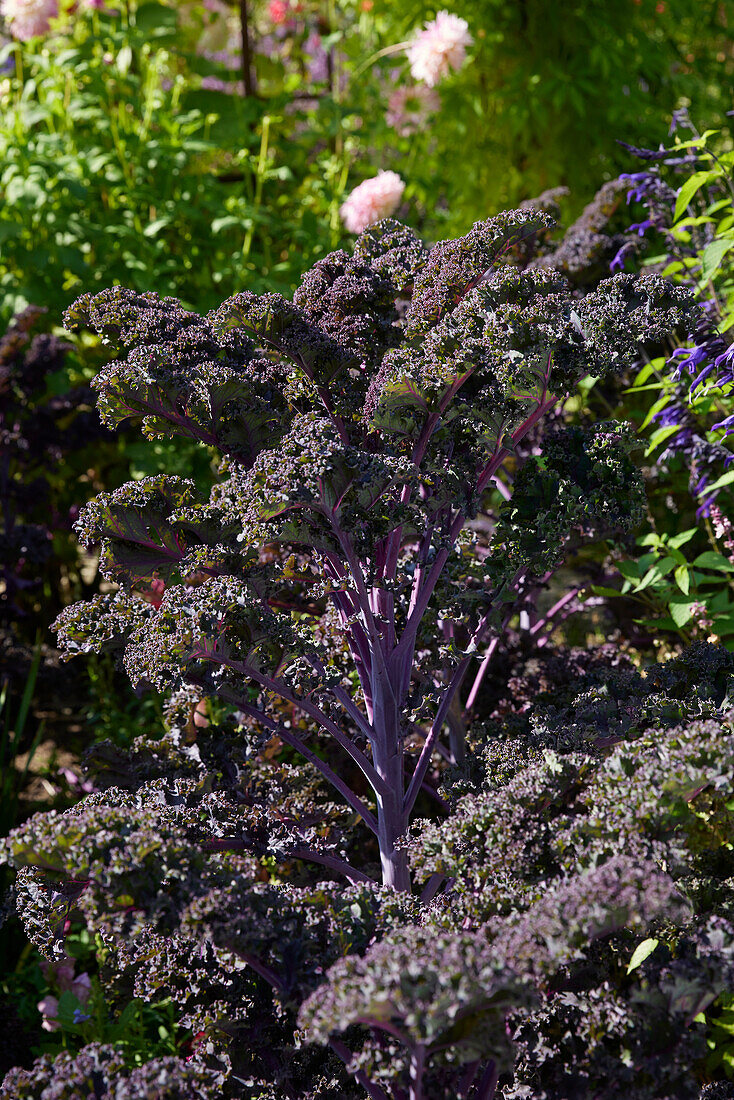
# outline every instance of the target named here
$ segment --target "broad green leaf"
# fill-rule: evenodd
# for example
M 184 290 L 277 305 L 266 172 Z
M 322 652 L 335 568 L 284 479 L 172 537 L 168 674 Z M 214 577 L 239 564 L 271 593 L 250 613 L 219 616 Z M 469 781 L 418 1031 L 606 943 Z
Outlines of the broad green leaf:
M 639 584 L 635 587 L 634 592 L 639 592 L 661 579 L 676 565 L 673 557 L 667 556 L 652 565 Z
M 638 580 L 641 576 L 639 565 L 637 562 L 626 560 L 617 564 L 617 569 L 622 575 L 624 577 L 630 580 Z
M 692 612 L 693 602 L 687 601 L 679 601 L 676 599 L 670 601 L 668 608 L 671 617 L 676 627 L 681 628 L 692 618 Z
M 597 585 L 592 585 L 590 587 L 592 594 L 599 596 L 612 598 L 617 597 L 621 594 L 619 590 L 609 587 Z
M 637 375 L 634 382 L 632 389 L 636 389 L 643 385 L 654 371 L 655 367 L 655 363 L 652 361 L 645 363 Z
M 706 487 L 706 494 L 709 494 L 734 482 L 734 470 L 730 470 L 719 478 L 712 484 Z
M 158 32 L 162 29 L 172 31 L 176 30 L 176 13 L 175 9 L 152 0 L 140 5 L 137 9 L 135 20 L 138 28 L 149 32 Z
M 650 442 L 645 452 L 645 457 L 649 457 L 663 442 L 680 431 L 680 425 L 673 425 L 658 429 L 650 436 Z
M 661 630 L 677 630 L 676 624 L 670 616 L 663 616 L 657 619 L 643 618 L 635 620 L 636 624 L 641 626 L 653 632 Z
M 643 430 L 652 421 L 653 417 L 667 405 L 669 401 L 669 395 L 665 394 L 654 403 L 649 410 L 645 418 L 640 426 L 640 430 Z
M 704 149 L 709 138 L 716 135 L 720 131 L 715 129 L 708 129 L 701 135 L 683 142 L 676 140 L 674 148 L 676 152 L 691 149 Z M 711 154 L 704 154 L 709 160 Z
M 659 939 L 649 938 L 641 942 L 636 948 L 627 967 L 627 974 L 629 974 L 640 966 L 655 950 L 659 943 Z
M 687 179 L 680 189 L 677 197 L 673 222 L 677 222 L 681 217 L 687 208 L 694 195 L 704 186 L 715 178 L 715 173 L 709 171 L 704 172 L 697 172 Z
M 734 248 L 734 238 L 719 237 L 710 243 L 705 249 L 702 256 L 701 273 L 701 277 L 704 282 L 708 282 L 720 265 L 723 258 L 727 252 Z
M 68 1028 L 78 1026 L 75 1016 L 76 1012 L 86 1015 L 85 1007 L 81 1001 L 70 991 L 63 991 L 58 999 L 57 1018 L 59 1023 L 64 1027 Z
M 672 548 L 677 549 L 692 539 L 697 534 L 698 528 L 691 528 L 672 537 L 668 541 L 668 546 Z
M 585 375 L 577 384 L 578 389 L 585 398 L 587 396 L 599 380 L 599 376 Z
M 690 575 L 686 565 L 680 565 L 675 569 L 674 577 L 677 584 L 683 594 L 688 595 L 690 588 Z
M 694 566 L 710 569 L 719 570 L 726 572 L 734 572 L 734 565 L 724 555 L 711 551 L 706 551 L 698 556 L 693 562 Z

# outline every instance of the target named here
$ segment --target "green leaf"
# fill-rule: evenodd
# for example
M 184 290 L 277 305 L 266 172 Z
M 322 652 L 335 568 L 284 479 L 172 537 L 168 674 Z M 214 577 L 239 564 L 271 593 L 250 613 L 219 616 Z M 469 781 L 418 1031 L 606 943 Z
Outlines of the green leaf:
M 643 546 L 659 547 L 663 545 L 663 540 L 656 532 L 651 532 L 638 540 L 638 545 Z
M 697 172 L 687 179 L 680 189 L 677 197 L 674 215 L 674 223 L 678 221 L 686 210 L 692 198 L 706 183 L 711 182 L 714 177 L 712 172 L 709 171 L 705 172 Z
M 610 587 L 595 585 L 590 586 L 592 594 L 604 597 L 619 597 L 621 593 L 619 590 Z
M 654 951 L 659 943 L 659 939 L 649 938 L 640 943 L 636 948 L 627 967 L 627 973 L 628 975 L 642 964 Z
M 705 147 L 708 140 L 711 136 L 714 136 L 721 131 L 714 129 L 704 131 L 703 135 L 690 139 L 686 142 L 676 141 L 674 148 L 676 152 L 688 149 L 692 149 L 699 150 Z M 710 159 L 710 154 L 706 154 L 708 159 Z
M 656 414 L 666 407 L 670 399 L 668 394 L 665 394 L 652 405 L 640 426 L 640 430 L 643 430 L 652 420 Z
M 645 452 L 645 457 L 649 457 L 663 442 L 680 431 L 680 425 L 673 425 L 658 429 L 651 435 L 649 445 Z
M 84 1005 L 74 994 L 69 991 L 61 992 L 58 1002 L 57 1018 L 62 1027 L 71 1028 L 79 1027 L 79 1022 L 75 1021 L 74 1017 L 76 1012 L 85 1013 Z
M 116 66 L 118 70 L 123 76 L 127 74 L 131 67 L 133 56 L 131 47 L 129 45 L 125 45 L 120 50 L 116 59 Z
M 696 535 L 698 528 L 693 527 L 672 537 L 668 540 L 668 546 L 671 548 L 677 549 L 689 541 Z
M 640 570 L 638 562 L 626 560 L 617 564 L 617 568 L 623 577 L 629 580 L 638 580 L 640 577 Z
M 637 389 L 643 385 L 654 371 L 656 366 L 652 360 L 643 366 L 636 377 L 632 387 L 630 387 L 631 391 Z
M 693 601 L 681 601 L 675 599 L 670 601 L 668 608 L 671 617 L 676 627 L 680 628 L 690 621 L 692 614 Z
M 724 255 L 734 247 L 734 238 L 719 237 L 710 243 L 705 249 L 702 256 L 701 277 L 704 282 L 708 282 L 720 265 Z
M 148 224 L 142 234 L 147 238 L 155 237 L 161 229 L 170 224 L 170 217 L 162 217 L 156 219 Z
M 676 563 L 681 566 L 687 566 L 687 560 L 682 552 L 668 545 L 666 548 L 668 555 L 673 558 Z
M 226 215 L 214 220 L 211 224 L 211 230 L 214 235 L 230 229 L 242 229 L 242 218 L 232 215 Z
M 590 392 L 599 380 L 599 376 L 585 375 L 577 384 L 578 389 L 582 396 L 587 397 Z
M 674 620 L 668 616 L 664 616 L 656 619 L 648 618 L 642 618 L 634 621 L 639 625 L 653 632 L 661 630 L 678 630 Z
M 723 475 L 712 484 L 705 489 L 706 494 L 709 494 L 734 482 L 734 470 L 731 470 Z
M 683 594 L 688 595 L 690 588 L 690 575 L 686 565 L 680 565 L 675 569 L 674 577 L 677 584 Z
M 147 2 L 140 5 L 137 9 L 135 20 L 138 29 L 153 33 L 159 37 L 162 30 L 174 32 L 177 27 L 177 14 L 175 8 L 156 2 Z
M 706 551 L 698 556 L 694 561 L 693 565 L 698 567 L 724 571 L 725 572 L 734 572 L 734 566 L 724 555 L 711 551 Z
M 652 565 L 641 581 L 633 591 L 638 592 L 661 579 L 674 567 L 676 563 L 672 557 L 666 556 L 659 561 Z

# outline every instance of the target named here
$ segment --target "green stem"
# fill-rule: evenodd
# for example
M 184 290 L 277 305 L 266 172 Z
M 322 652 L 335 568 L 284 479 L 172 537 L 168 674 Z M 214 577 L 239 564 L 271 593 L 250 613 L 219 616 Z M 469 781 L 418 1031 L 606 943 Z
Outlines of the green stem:
M 383 57 L 388 56 L 404 51 L 411 44 L 409 40 L 383 48 L 372 55 L 360 66 L 353 72 L 353 79 L 358 77 L 378 60 Z
M 261 205 L 263 186 L 266 171 L 269 140 L 269 132 L 271 120 L 271 116 L 265 115 L 262 122 L 262 130 L 260 148 L 256 172 L 255 190 L 253 204 L 253 214 L 257 211 Z M 254 218 L 253 218 L 246 234 L 242 249 L 242 254 L 244 259 L 248 258 L 251 250 L 254 233 Z
M 14 51 L 16 74 L 16 78 L 21 86 L 22 86 L 24 78 L 23 68 L 22 53 L 19 43 L 16 43 Z

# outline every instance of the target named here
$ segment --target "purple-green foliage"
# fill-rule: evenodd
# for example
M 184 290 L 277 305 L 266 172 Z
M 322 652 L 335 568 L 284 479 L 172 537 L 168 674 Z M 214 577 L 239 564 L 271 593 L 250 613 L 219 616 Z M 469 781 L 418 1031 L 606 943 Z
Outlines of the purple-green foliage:
M 200 1065 L 192 1065 L 176 1057 L 161 1058 L 134 1069 L 126 1067 L 119 1051 L 112 1045 L 90 1044 L 74 1057 L 63 1051 L 54 1058 L 46 1054 L 31 1070 L 14 1069 L 6 1077 L 0 1089 L 0 1094 L 8 1100 L 35 1100 L 42 1095 L 57 1100 L 75 1100 L 82 1096 L 93 1097 L 97 1100 L 129 1100 L 133 1097 L 145 1097 L 149 1100 L 213 1100 L 221 1095 L 222 1074 Z
M 585 372 L 601 375 L 630 363 L 645 340 L 655 340 L 690 317 L 689 297 L 656 277 L 615 276 L 584 296 L 574 295 L 560 274 L 521 270 L 504 261 L 524 236 L 549 223 L 546 216 L 529 211 L 503 214 L 427 251 L 405 227 L 389 222 L 365 232 L 352 256 L 334 252 L 305 275 L 292 303 L 277 295 L 238 294 L 203 319 L 170 300 L 117 289 L 81 299 L 67 314 L 71 326 L 89 326 L 127 354 L 108 365 L 95 382 L 106 423 L 141 415 L 147 434 L 188 435 L 220 450 L 224 475 L 207 502 L 183 479 L 155 477 L 103 495 L 85 509 L 77 526 L 84 541 L 102 544 L 102 571 L 121 591 L 67 611 L 58 620 L 59 638 L 69 653 L 119 647 L 132 682 L 172 690 L 191 683 L 261 721 L 315 764 L 378 838 L 384 882 L 405 890 L 409 884 L 405 863 L 394 844 L 405 828 L 449 708 L 480 645 L 497 629 L 525 583 L 546 573 L 543 538 L 558 548 L 567 529 L 610 526 L 631 524 L 637 519 L 636 487 L 621 437 L 611 430 L 588 446 L 577 438 L 561 476 L 578 488 L 567 494 L 550 481 L 565 509 L 560 527 L 553 506 L 540 513 L 526 503 L 533 539 L 506 534 L 508 516 L 500 514 L 496 542 L 478 566 L 486 581 L 479 591 L 465 583 L 463 559 L 471 559 L 471 538 L 463 532 L 504 459 Z M 414 700 L 412 671 L 417 638 L 426 616 L 444 626 L 443 683 L 432 685 L 433 723 L 409 781 L 403 748 Z M 272 695 L 287 701 L 332 737 L 359 768 L 375 796 L 376 810 L 269 711 Z M 314 639 L 314 600 L 333 608 L 359 684 L 330 668 L 329 653 Z M 456 581 L 448 608 L 434 598 L 453 571 Z M 531 477 L 510 507 L 515 522 L 534 483 Z M 154 583 L 165 587 L 161 598 L 146 602 L 136 593 Z M 395 305 L 407 298 L 402 321 Z M 280 549 L 265 560 L 264 547 Z
M 66 923 L 80 920 L 99 937 L 101 976 L 118 998 L 173 999 L 200 1067 L 209 1043 L 224 1058 L 227 1096 L 249 1081 L 253 1096 L 463 1097 L 481 1100 L 512 1084 L 513 1045 L 506 1026 L 592 967 L 588 996 L 605 998 L 620 935 L 624 947 L 667 920 L 676 943 L 691 907 L 672 876 L 656 873 L 644 843 L 625 849 L 566 827 L 577 861 L 554 859 L 552 814 L 565 822 L 567 777 L 576 793 L 597 774 L 601 746 L 576 731 L 590 709 L 571 695 L 567 717 L 538 713 L 521 736 L 499 738 L 509 782 L 486 783 L 487 812 L 478 831 L 495 838 L 496 881 L 488 887 L 461 835 L 464 810 L 422 828 L 426 850 L 403 838 L 447 718 L 471 664 L 573 542 L 628 530 L 640 513 L 640 484 L 618 424 L 554 431 L 517 472 L 510 500 L 493 513 L 487 489 L 495 475 L 583 374 L 622 370 L 641 347 L 689 319 L 690 301 L 657 277 L 616 276 L 584 295 L 554 271 L 522 271 L 524 235 L 547 229 L 547 218 L 528 212 L 501 216 L 429 252 L 403 227 L 387 222 L 360 237 L 353 257 L 334 253 L 306 275 L 293 300 L 242 293 L 203 319 L 170 300 L 117 289 L 82 299 L 71 313 L 124 352 L 95 380 L 106 421 L 142 416 L 148 435 L 191 436 L 223 455 L 221 478 L 206 501 L 187 478 L 154 476 L 98 497 L 80 516 L 79 533 L 102 546 L 102 571 L 120 590 L 63 612 L 57 627 L 68 652 L 109 649 L 117 653 L 137 686 L 152 683 L 173 695 L 171 735 L 158 745 L 142 737 L 128 755 L 100 745 L 91 758 L 105 785 L 66 814 L 37 815 L 3 842 L 4 859 L 19 870 L 16 905 L 30 937 L 46 955 L 63 954 Z M 202 696 L 216 697 L 236 712 L 228 727 L 195 732 L 194 706 Z M 537 813 L 516 819 L 503 806 L 514 790 L 537 792 Z M 300 768 L 267 762 L 272 737 L 307 760 Z M 497 756 L 470 741 L 465 784 Z M 427 863 L 456 828 L 456 868 Z M 662 714 L 699 715 L 685 680 L 681 707 L 661 702 Z M 697 972 L 706 1008 L 720 989 L 702 963 Z M 481 507 L 491 526 L 484 542 L 468 526 Z M 425 886 L 422 902 L 410 895 L 409 860 Z M 544 1072 L 557 1075 L 567 1049 L 558 1042 Z M 620 684 L 648 720 L 638 683 Z M 570 753 L 556 764 L 541 751 L 549 742 Z M 716 963 L 726 973 L 726 929 Z M 622 720 L 611 732 L 627 736 L 634 723 Z M 670 1072 L 696 1084 L 697 1069 Z M 709 702 L 715 710 L 726 696 L 726 684 Z M 531 1058 L 517 1022 L 521 1059 Z M 463 746 L 451 737 L 457 767 Z M 648 795 L 660 776 L 646 774 Z

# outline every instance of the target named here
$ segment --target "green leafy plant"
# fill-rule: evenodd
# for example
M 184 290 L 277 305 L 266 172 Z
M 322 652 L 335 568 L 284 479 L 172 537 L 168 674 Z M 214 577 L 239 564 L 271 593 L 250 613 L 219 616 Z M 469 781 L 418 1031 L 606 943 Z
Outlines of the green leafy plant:
M 686 334 L 693 346 L 683 346 L 645 362 L 620 404 L 626 413 L 640 416 L 640 428 L 647 440 L 646 458 L 650 459 L 650 518 L 656 529 L 639 540 L 640 556 L 618 565 L 624 579 L 621 591 L 644 603 L 649 614 L 643 624 L 650 629 L 680 631 L 683 637 L 699 635 L 720 637 L 730 646 L 733 638 L 732 557 L 734 546 L 729 523 L 734 475 L 728 438 L 734 422 L 731 412 L 734 354 L 730 339 L 734 315 L 734 227 L 732 173 L 734 156 L 724 135 L 710 129 L 655 154 L 652 167 L 629 177 L 630 196 L 647 206 L 647 219 L 639 225 L 665 247 L 662 256 L 653 246 L 649 263 L 683 285 L 689 286 L 703 307 L 698 324 Z M 693 130 L 685 113 L 678 120 Z

